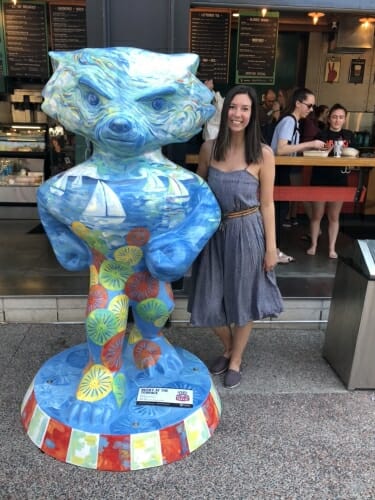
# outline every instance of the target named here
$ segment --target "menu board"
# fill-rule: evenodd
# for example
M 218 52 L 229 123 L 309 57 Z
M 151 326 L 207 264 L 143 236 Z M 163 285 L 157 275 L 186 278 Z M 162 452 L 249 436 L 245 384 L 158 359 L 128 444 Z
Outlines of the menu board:
M 276 56 L 278 32 L 278 12 L 271 12 L 263 17 L 259 12 L 245 11 L 240 11 L 238 35 L 236 75 L 236 83 L 251 84 L 268 84 L 273 85 L 275 82 L 275 76 Z
M 199 55 L 200 59 L 200 63 L 198 75 L 201 80 L 205 80 L 212 77 L 216 83 L 228 83 L 228 78 L 229 58 L 230 46 L 231 14 L 229 9 L 190 9 L 190 51 Z
M 45 4 L 36 3 L 3 3 L 5 31 L 5 38 L 7 58 L 8 76 L 15 77 L 41 78 L 46 79 L 49 75 L 46 20 L 46 11 Z
M 86 9 L 84 5 L 79 6 L 75 5 L 58 5 L 50 4 L 51 41 L 52 49 L 58 51 L 74 50 L 86 47 L 87 43 L 86 20 Z
M 0 92 L 4 92 L 5 90 L 5 82 L 3 77 L 5 76 L 6 72 L 6 65 L 5 60 L 6 62 L 5 48 L 5 44 L 3 39 L 4 33 L 3 35 L 3 30 L 0 30 Z

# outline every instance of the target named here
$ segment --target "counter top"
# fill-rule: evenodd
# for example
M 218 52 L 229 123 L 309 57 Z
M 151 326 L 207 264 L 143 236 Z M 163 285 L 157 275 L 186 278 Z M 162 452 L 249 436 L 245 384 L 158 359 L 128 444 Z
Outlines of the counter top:
M 275 161 L 276 165 L 285 166 L 325 166 L 330 167 L 367 168 L 371 168 L 375 167 L 375 157 L 371 158 L 367 157 L 335 157 L 331 156 L 325 157 L 315 156 L 317 157 L 305 156 L 275 156 Z M 198 164 L 198 155 L 194 154 L 188 154 L 186 157 L 186 163 L 191 164 Z
M 330 156 L 326 157 L 298 156 L 275 156 L 275 164 L 282 166 L 313 166 L 336 167 L 359 168 L 371 168 L 375 167 L 375 157 L 371 158 L 367 157 L 334 157 Z

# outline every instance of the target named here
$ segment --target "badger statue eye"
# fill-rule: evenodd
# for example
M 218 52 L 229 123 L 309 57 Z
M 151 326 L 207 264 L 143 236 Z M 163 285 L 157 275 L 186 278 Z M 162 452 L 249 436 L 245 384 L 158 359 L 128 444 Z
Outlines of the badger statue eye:
M 162 98 L 155 98 L 152 102 L 152 107 L 157 111 L 158 111 L 162 110 L 165 106 L 165 100 Z
M 99 104 L 99 98 L 95 93 L 91 92 L 90 91 L 87 95 L 87 101 L 91 106 L 95 106 Z

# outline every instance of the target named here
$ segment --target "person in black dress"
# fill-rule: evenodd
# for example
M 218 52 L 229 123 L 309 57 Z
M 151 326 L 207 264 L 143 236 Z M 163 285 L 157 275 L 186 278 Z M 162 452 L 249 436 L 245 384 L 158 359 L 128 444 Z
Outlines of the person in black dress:
M 329 245 L 328 254 L 330 258 L 336 259 L 337 255 L 335 247 L 337 238 L 339 231 L 339 218 L 343 203 L 339 201 L 331 202 L 312 202 L 312 213 L 310 225 L 311 245 L 307 251 L 307 255 L 315 255 L 317 248 L 317 244 L 320 231 L 320 222 L 326 210 L 328 220 L 328 237 Z M 347 111 L 345 107 L 337 103 L 331 107 L 328 116 L 328 127 L 318 133 L 317 137 L 325 142 L 327 147 L 332 150 L 330 154 L 333 154 L 333 147 L 334 141 L 343 140 L 343 147 L 347 147 L 354 143 L 354 135 L 352 131 L 344 128 L 347 115 Z M 314 167 L 312 172 L 311 185 L 316 186 L 347 186 L 347 174 L 343 172 L 342 167 Z

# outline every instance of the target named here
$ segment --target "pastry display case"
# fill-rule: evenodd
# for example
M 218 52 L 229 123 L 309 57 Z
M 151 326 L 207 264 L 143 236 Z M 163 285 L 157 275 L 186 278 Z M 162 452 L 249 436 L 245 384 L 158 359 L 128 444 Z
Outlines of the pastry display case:
M 48 150 L 47 125 L 43 124 L 14 124 L 4 125 L 0 124 L 0 217 L 4 217 L 5 207 L 13 207 L 16 205 L 36 206 L 36 189 L 44 180 L 48 171 Z

